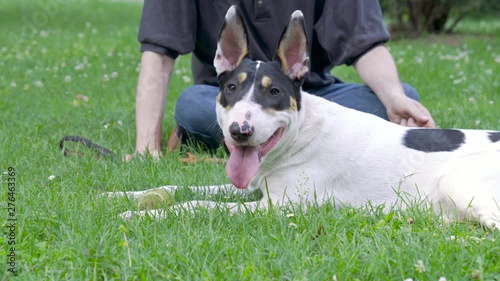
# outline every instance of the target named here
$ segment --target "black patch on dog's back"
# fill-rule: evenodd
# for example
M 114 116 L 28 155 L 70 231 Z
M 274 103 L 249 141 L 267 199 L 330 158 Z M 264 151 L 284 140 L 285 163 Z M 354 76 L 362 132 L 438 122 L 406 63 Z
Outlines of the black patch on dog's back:
M 488 136 L 491 142 L 496 142 L 500 141 L 500 132 L 490 132 L 489 131 Z
M 462 131 L 458 130 L 448 129 L 411 129 L 406 132 L 403 138 L 403 143 L 406 147 L 420 151 L 427 152 L 450 152 L 458 149 L 461 145 L 465 143 L 465 135 Z

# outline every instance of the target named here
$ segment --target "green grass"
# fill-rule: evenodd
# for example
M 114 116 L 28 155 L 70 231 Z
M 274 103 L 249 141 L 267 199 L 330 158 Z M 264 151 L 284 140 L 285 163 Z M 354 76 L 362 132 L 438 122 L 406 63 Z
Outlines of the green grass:
M 4 226 L 0 240 L 0 280 L 260 280 L 333 280 L 334 276 L 339 280 L 438 280 L 442 275 L 449 280 L 500 280 L 500 232 L 483 229 L 473 223 L 445 224 L 429 210 L 417 205 L 404 212 L 382 213 L 380 209 L 336 209 L 331 206 L 312 206 L 307 213 L 294 208 L 229 216 L 225 210 L 207 211 L 159 220 L 142 219 L 120 220 L 116 215 L 135 206 L 127 200 L 107 200 L 98 196 L 102 190 L 138 190 L 167 184 L 186 185 L 217 184 L 227 182 L 223 166 L 206 164 L 185 165 L 178 162 L 179 154 L 166 155 L 157 162 L 148 158 L 127 163 L 105 159 L 97 160 L 88 153 L 80 158 L 62 156 L 58 149 L 58 141 L 63 135 L 74 134 L 85 136 L 121 154 L 132 153 L 135 139 L 134 103 L 140 53 L 136 39 L 141 4 L 104 1 L 2 1 L 0 5 L 0 69 L 0 160 L 2 173 L 10 167 L 16 168 L 16 276 L 7 275 L 8 231 Z M 500 40 L 490 28 L 483 34 L 481 24 L 469 24 L 460 35 L 393 42 L 389 45 L 398 65 L 402 80 L 415 86 L 439 126 L 500 130 L 500 48 Z M 184 81 L 183 76 L 189 76 L 189 57 L 177 60 L 176 75 L 172 80 L 164 122 L 165 139 L 173 126 L 173 108 L 180 91 L 191 83 Z M 0 215 L 3 223 L 7 217 L 7 174 L 1 180 Z M 335 68 L 335 74 L 347 81 L 359 81 L 352 68 Z M 184 192 L 175 196 L 178 201 L 196 198 L 194 194 Z M 498 20 L 492 19 L 488 26 L 498 26 Z M 419 259 L 426 271 L 418 270 Z M 78 99 L 78 95 L 85 95 L 89 100 Z M 461 239 L 448 241 L 451 235 Z

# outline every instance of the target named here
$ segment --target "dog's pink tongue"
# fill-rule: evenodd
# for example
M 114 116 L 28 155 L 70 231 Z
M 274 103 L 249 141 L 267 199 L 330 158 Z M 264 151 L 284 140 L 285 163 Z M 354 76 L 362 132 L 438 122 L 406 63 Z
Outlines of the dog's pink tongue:
M 227 145 L 230 152 L 230 156 L 228 161 L 226 165 L 226 172 L 232 183 L 238 188 L 244 189 L 248 187 L 250 180 L 257 174 L 259 166 L 258 151 L 258 147 L 236 147 L 231 145 Z

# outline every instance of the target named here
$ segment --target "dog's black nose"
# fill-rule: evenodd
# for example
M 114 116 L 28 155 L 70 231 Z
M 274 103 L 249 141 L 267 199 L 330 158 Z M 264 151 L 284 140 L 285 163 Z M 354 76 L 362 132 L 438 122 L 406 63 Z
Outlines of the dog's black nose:
M 243 126 L 239 127 L 241 126 L 236 122 L 234 122 L 230 125 L 229 130 L 231 136 L 235 141 L 240 142 L 244 142 L 246 141 L 252 136 L 253 132 L 253 127 L 250 126 L 247 121 L 243 121 Z

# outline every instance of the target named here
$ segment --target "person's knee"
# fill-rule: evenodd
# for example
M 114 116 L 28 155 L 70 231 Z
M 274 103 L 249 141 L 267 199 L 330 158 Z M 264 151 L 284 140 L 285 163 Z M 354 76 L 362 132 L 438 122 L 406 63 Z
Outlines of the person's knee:
M 209 86 L 201 85 L 195 85 L 188 88 L 181 93 L 177 100 L 174 113 L 174 117 L 177 123 L 189 131 L 193 130 L 207 121 L 207 118 L 212 118 L 215 113 L 215 101 L 211 102 L 212 90 Z M 213 113 L 207 108 L 213 108 Z
M 412 86 L 408 84 L 404 83 L 402 83 L 403 88 L 406 95 L 407 96 L 412 99 L 418 101 L 420 101 L 420 98 L 418 93 L 416 89 Z
M 216 121 L 215 105 L 218 88 L 213 86 L 203 85 L 194 85 L 182 92 L 177 101 L 174 114 L 175 121 L 178 125 L 178 135 L 184 144 L 189 139 L 206 144 L 207 148 L 217 148 L 221 141 L 221 133 Z
M 195 100 L 198 93 L 193 91 L 183 91 L 177 99 L 174 113 L 174 117 L 177 123 L 181 123 L 183 127 L 193 122 L 192 119 L 197 117 L 197 115 L 192 113 L 192 105 Z

